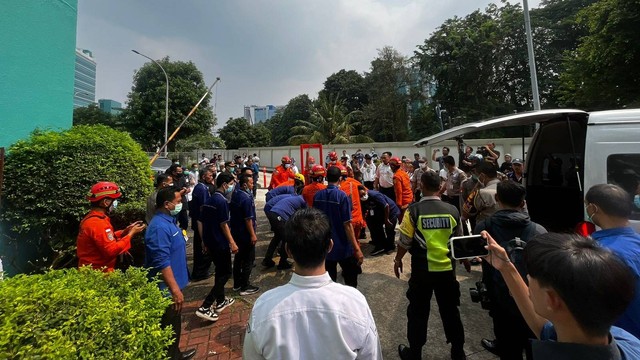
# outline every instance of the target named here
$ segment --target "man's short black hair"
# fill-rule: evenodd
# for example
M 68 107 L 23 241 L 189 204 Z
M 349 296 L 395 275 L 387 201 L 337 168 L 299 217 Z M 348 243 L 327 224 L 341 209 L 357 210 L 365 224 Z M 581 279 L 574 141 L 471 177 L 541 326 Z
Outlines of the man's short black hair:
M 229 183 L 235 180 L 232 174 L 231 174 L 227 172 L 220 172 L 216 178 L 216 187 L 219 188 L 225 183 Z
M 450 151 L 450 148 L 445 146 L 445 147 L 442 148 L 444 152 L 444 150 Z
M 634 297 L 635 279 L 628 266 L 609 250 L 600 246 L 595 240 L 574 234 L 547 233 L 539 235 L 528 241 L 523 254 L 525 263 L 529 276 L 539 282 L 540 286 L 552 288 L 556 291 L 580 326 L 588 334 L 594 336 L 603 336 L 608 334 L 611 326 L 626 309 Z
M 382 155 L 386 155 L 385 154 L 389 156 L 390 157 L 392 157 L 392 153 L 388 151 L 386 151 L 382 153 Z
M 439 175 L 434 171 L 427 171 L 422 174 L 422 175 L 420 180 L 427 190 L 432 191 L 438 191 L 440 188 L 441 181 Z
M 162 189 L 158 191 L 156 198 L 156 202 L 155 203 L 156 209 L 159 209 L 163 207 L 165 202 L 172 202 L 175 198 L 175 194 L 180 192 L 182 190 L 181 189 L 175 186 L 170 186 L 172 187 L 167 187 Z
M 214 170 L 210 167 L 206 167 L 199 171 L 199 178 L 203 181 L 207 173 L 209 173 L 213 174 L 214 172 Z
M 337 182 L 340 179 L 341 175 L 341 170 L 336 166 L 331 166 L 327 171 L 326 177 L 328 182 L 333 183 Z
M 252 179 L 253 177 L 245 173 L 240 173 L 242 174 L 238 175 L 237 182 L 238 182 L 238 186 L 240 186 L 240 187 L 245 184 L 250 180 L 248 179 Z
M 167 174 L 158 174 L 155 179 L 155 181 L 154 186 L 157 187 L 161 185 L 163 183 L 168 179 L 171 177 Z
M 455 160 L 453 156 L 447 155 L 448 156 L 444 156 L 442 160 L 444 164 L 449 164 L 447 165 L 455 166 Z
M 313 208 L 304 208 L 295 212 L 286 224 L 284 231 L 284 237 L 288 248 L 297 266 L 304 268 L 314 268 L 319 266 L 324 262 L 330 246 L 331 238 L 331 229 L 329 221 L 326 215 L 320 210 Z
M 494 164 L 490 162 L 482 162 L 477 166 L 477 170 L 478 174 L 484 174 L 490 178 L 496 178 L 497 176 L 497 170 Z
M 515 208 L 520 207 L 525 198 L 526 194 L 526 190 L 524 186 L 512 180 L 508 180 L 506 181 L 502 181 L 497 184 L 497 196 L 500 202 L 505 205 L 509 207 Z
M 607 215 L 628 219 L 630 217 L 633 210 L 633 198 L 622 188 L 616 185 L 610 184 L 597 184 L 590 188 L 586 194 L 585 197 L 586 202 L 595 204 L 597 206 Z
M 240 169 L 240 173 L 243 174 L 247 172 L 248 171 L 253 171 L 253 169 L 249 167 L 244 167 Z
M 177 171 L 177 168 L 182 168 L 181 165 L 173 163 L 165 172 L 165 174 L 172 175 L 173 175 L 173 173 Z

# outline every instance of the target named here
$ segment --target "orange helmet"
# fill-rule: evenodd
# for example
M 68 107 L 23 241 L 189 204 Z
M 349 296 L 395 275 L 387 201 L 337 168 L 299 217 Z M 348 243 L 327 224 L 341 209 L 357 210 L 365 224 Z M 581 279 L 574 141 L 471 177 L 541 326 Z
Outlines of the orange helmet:
M 401 159 L 397 157 L 395 157 L 395 156 L 391 158 L 389 162 L 390 164 L 395 162 L 396 165 L 401 165 L 402 163 Z
M 341 164 L 335 165 L 340 169 L 341 175 L 342 176 L 346 176 L 348 175 L 347 168 Z
M 322 177 L 326 176 L 326 172 L 324 167 L 321 165 L 316 165 L 312 167 L 310 175 L 313 178 Z
M 117 184 L 110 182 L 99 182 L 92 186 L 87 198 L 90 202 L 96 202 L 106 198 L 116 199 L 121 197 L 121 192 Z
M 338 160 L 338 156 L 336 152 L 334 151 L 330 152 L 328 153 L 330 154 L 328 154 L 331 161 L 336 161 Z
M 281 162 L 287 164 L 291 164 L 292 162 L 291 158 L 288 156 L 283 156 L 281 160 Z

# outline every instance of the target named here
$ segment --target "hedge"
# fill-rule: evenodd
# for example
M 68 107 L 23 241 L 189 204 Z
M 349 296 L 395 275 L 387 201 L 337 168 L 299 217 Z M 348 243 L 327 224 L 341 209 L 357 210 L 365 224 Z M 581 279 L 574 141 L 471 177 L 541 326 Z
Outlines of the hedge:
M 116 271 L 108 274 L 86 267 L 79 269 L 54 270 L 38 275 L 20 275 L 0 281 L 0 358 L 5 359 L 131 359 L 165 359 L 167 346 L 173 341 L 171 327 L 161 328 L 160 321 L 165 308 L 171 303 L 171 299 L 164 296 L 155 283 L 148 281 L 146 271 L 138 268 L 131 268 L 125 272 Z

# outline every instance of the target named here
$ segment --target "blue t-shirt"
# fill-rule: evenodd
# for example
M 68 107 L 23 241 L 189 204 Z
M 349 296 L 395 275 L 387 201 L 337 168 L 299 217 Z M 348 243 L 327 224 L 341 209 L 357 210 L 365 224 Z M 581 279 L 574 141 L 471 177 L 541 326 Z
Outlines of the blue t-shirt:
M 283 221 L 288 221 L 291 216 L 299 209 L 307 207 L 306 203 L 301 195 L 293 195 L 281 199 L 269 210 L 281 217 Z
M 602 246 L 611 250 L 623 261 L 630 267 L 634 274 L 636 282 L 636 289 L 634 297 L 631 303 L 627 309 L 616 322 L 615 325 L 629 332 L 640 339 L 640 234 L 636 233 L 632 227 L 622 227 L 620 228 L 607 229 L 594 232 L 591 236 Z
M 206 201 L 210 196 L 208 188 L 204 183 L 200 182 L 194 188 L 192 192 L 192 199 L 189 205 L 189 214 L 192 219 L 192 227 L 195 228 L 197 227 L 197 221 L 199 218 L 201 207 Z
M 288 197 L 297 196 L 293 194 L 281 194 L 283 195 L 278 195 L 272 198 L 265 204 L 264 211 L 266 213 L 270 211 L 273 206 L 281 200 Z
M 334 243 L 333 249 L 327 254 L 327 260 L 334 261 L 339 261 L 353 256 L 354 250 L 347 236 L 343 225 L 351 221 L 352 205 L 350 197 L 334 185 L 329 185 L 327 188 L 316 193 L 314 197 L 313 207 L 323 211 L 329 219 L 332 232 L 332 239 Z
M 587 345 L 571 343 L 558 343 L 555 328 L 551 322 L 547 322 L 541 331 L 540 340 L 536 340 L 532 341 L 533 359 L 612 359 L 633 360 L 640 359 L 640 341 L 631 334 L 624 330 L 613 325 L 610 330 L 610 345 Z
M 165 268 L 171 266 L 174 277 L 180 289 L 185 288 L 188 284 L 189 280 L 188 276 L 186 250 L 186 242 L 181 230 L 176 224 L 176 220 L 174 217 L 158 211 L 147 227 L 145 234 L 145 268 L 150 268 L 149 275 L 152 279 Z M 163 281 L 158 284 L 161 289 L 167 289 L 167 284 Z
M 389 220 L 392 222 L 398 219 L 400 215 L 400 211 L 394 200 L 391 199 L 378 191 L 372 190 L 367 191 L 369 199 L 365 202 L 363 202 L 363 211 L 365 211 L 367 217 L 371 217 L 383 219 L 384 217 L 384 210 L 386 206 L 389 206 Z
M 295 195 L 296 194 L 294 186 L 279 186 L 267 192 L 265 199 L 267 203 L 268 202 L 274 197 L 280 195 L 287 194 L 291 194 Z
M 243 190 L 239 190 L 234 192 L 229 206 L 230 210 L 230 227 L 233 238 L 239 244 L 250 244 L 250 234 L 246 225 L 246 220 L 251 219 L 252 221 L 254 232 L 256 231 L 256 213 L 254 200 L 252 195 Z
M 205 203 L 202 207 L 200 216 L 200 220 L 203 224 L 203 230 L 202 239 L 204 243 L 209 249 L 216 250 L 229 250 L 229 243 L 222 232 L 221 225 L 230 221 L 229 208 L 226 197 L 221 192 L 216 191 Z

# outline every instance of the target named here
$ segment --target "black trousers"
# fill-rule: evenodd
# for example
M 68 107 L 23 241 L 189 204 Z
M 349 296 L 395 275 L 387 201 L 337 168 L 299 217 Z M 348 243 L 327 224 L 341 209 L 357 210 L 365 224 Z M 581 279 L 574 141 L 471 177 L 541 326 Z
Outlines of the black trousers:
M 371 190 L 375 190 L 374 187 L 374 182 L 372 181 L 364 181 L 363 185 L 368 189 Z
M 175 310 L 172 303 L 166 308 L 164 313 L 161 319 L 161 325 L 164 329 L 164 327 L 171 326 L 174 333 L 173 337 L 174 341 L 168 348 L 168 353 L 169 359 L 174 360 L 181 359 L 181 353 L 179 347 L 181 332 L 181 312 Z
M 445 201 L 450 204 L 455 206 L 458 211 L 460 211 L 460 196 L 458 195 L 454 196 L 452 196 L 442 197 L 442 200 Z
M 337 265 L 339 264 L 342 270 L 342 275 L 344 279 L 345 285 L 354 287 L 355 289 L 357 286 L 357 277 L 362 271 L 360 265 L 358 265 L 356 258 L 353 256 L 342 260 L 336 261 L 329 260 L 325 260 L 325 267 L 331 278 L 334 282 L 337 281 Z
M 390 219 L 392 226 L 385 225 L 384 219 L 379 217 L 366 217 L 367 226 L 368 226 L 371 234 L 371 238 L 376 249 L 382 249 L 391 250 L 395 248 L 395 226 L 397 222 L 397 219 Z
M 194 221 L 192 218 L 192 226 L 194 234 L 193 241 L 193 257 L 194 261 L 193 265 L 192 278 L 197 279 L 207 277 L 209 269 L 212 263 L 212 261 L 209 254 L 203 254 L 203 248 L 202 239 L 197 227 L 197 223 L 195 227 L 193 225 Z
M 432 272 L 412 266 L 412 273 L 409 282 L 409 288 L 406 294 L 410 304 L 407 309 L 407 336 L 413 359 L 421 359 L 422 348 L 426 343 L 427 337 L 428 321 L 430 313 L 430 302 L 433 294 L 435 294 L 439 312 L 442 320 L 447 343 L 451 343 L 453 348 L 462 348 L 465 341 L 464 331 L 458 307 L 460 303 L 460 287 L 454 271 Z
M 391 187 L 385 188 L 381 186 L 379 188 L 379 192 L 388 197 L 395 202 L 396 200 L 395 190 L 393 186 Z
M 287 261 L 288 256 L 287 256 L 285 248 L 284 233 L 284 227 L 286 222 L 280 218 L 277 214 L 269 211 L 266 214 L 271 226 L 274 236 L 270 242 L 268 246 L 267 250 L 265 254 L 265 259 L 272 259 L 276 250 L 279 249 L 280 261 L 278 262 L 282 264 Z
M 239 287 L 244 290 L 249 284 L 249 280 L 255 259 L 255 245 L 251 244 L 250 240 L 246 239 L 237 239 L 237 243 L 239 250 L 234 256 L 233 265 L 233 273 L 234 287 Z
M 188 229 L 189 219 L 187 211 L 188 205 L 188 204 L 183 203 L 183 207 L 182 209 L 178 214 L 177 218 L 179 226 L 181 229 L 186 230 Z
M 215 266 L 215 270 L 214 285 L 202 304 L 203 307 L 210 307 L 214 302 L 219 303 L 223 302 L 225 299 L 225 286 L 232 274 L 231 252 L 227 248 L 226 250 L 214 249 L 211 254 L 212 259 Z

